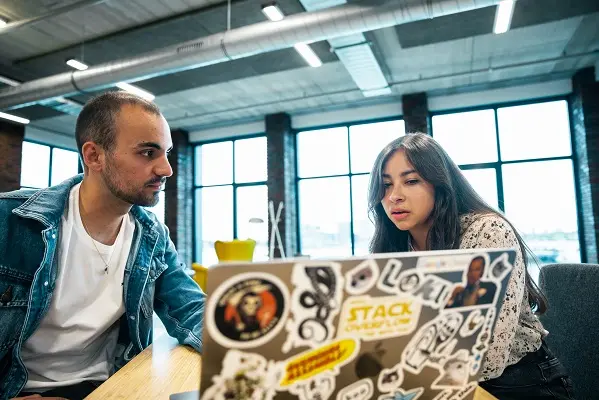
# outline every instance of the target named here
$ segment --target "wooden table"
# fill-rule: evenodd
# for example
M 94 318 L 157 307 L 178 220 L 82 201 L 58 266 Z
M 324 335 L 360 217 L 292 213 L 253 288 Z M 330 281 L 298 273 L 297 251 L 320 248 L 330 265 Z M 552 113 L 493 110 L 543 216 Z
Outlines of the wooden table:
M 85 399 L 90 400 L 122 399 L 127 400 L 168 400 L 172 393 L 198 390 L 201 367 L 201 355 L 189 347 L 178 345 L 177 341 L 166 334 L 155 341 L 155 343 L 137 356 Z M 477 388 L 474 400 L 498 400 L 481 388 Z

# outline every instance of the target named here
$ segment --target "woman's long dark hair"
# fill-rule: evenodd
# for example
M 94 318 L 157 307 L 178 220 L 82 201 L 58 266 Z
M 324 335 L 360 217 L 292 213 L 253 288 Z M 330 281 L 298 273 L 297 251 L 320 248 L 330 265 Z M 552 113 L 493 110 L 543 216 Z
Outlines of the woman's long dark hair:
M 370 217 L 376 228 L 370 244 L 370 252 L 375 253 L 400 252 L 408 251 L 409 233 L 398 229 L 386 214 L 381 203 L 385 193 L 383 181 L 383 173 L 388 159 L 399 150 L 403 150 L 406 158 L 423 179 L 434 186 L 435 192 L 434 206 L 430 217 L 431 225 L 427 238 L 427 250 L 443 250 L 459 248 L 461 230 L 459 217 L 467 213 L 480 214 L 496 214 L 505 220 L 512 228 L 518 240 L 526 272 L 525 282 L 528 293 L 528 300 L 533 310 L 540 314 L 546 312 L 547 304 L 545 297 L 528 273 L 528 259 L 527 254 L 536 259 L 520 235 L 506 217 L 490 206 L 478 195 L 446 152 L 432 137 L 421 133 L 412 133 L 399 138 L 388 144 L 379 154 L 372 170 L 369 187 L 368 204 Z

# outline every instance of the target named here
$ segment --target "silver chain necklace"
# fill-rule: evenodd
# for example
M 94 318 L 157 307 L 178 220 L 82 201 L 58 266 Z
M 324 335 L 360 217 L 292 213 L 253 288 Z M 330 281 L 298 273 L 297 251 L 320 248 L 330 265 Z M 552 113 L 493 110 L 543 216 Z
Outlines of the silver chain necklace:
M 94 247 L 100 258 L 105 266 L 104 272 L 106 275 L 108 274 L 109 266 L 111 260 L 114 253 L 114 250 L 112 251 L 108 260 L 108 262 L 104 261 L 104 259 L 101 253 L 97 247 L 95 242 L 96 242 L 92 236 L 89 230 L 86 226 L 80 214 L 80 218 L 85 230 L 90 238 Z M 82 207 L 80 206 L 80 208 L 84 208 Z

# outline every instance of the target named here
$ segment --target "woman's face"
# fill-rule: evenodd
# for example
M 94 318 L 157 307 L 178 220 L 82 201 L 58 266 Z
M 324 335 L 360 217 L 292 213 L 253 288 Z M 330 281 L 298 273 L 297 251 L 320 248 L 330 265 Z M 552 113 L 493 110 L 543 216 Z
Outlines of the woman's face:
M 434 207 L 435 192 L 433 185 L 423 180 L 408 161 L 403 150 L 399 150 L 388 159 L 383 171 L 383 183 L 385 187 L 385 194 L 381 202 L 388 217 L 395 225 L 399 229 L 403 231 L 410 231 L 423 229 L 428 229 L 430 216 Z

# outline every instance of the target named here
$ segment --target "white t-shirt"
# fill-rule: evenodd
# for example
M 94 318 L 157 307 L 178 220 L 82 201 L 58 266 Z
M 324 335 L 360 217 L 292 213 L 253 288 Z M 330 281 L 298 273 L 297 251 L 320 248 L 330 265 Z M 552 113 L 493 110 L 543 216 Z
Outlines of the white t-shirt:
M 106 380 L 112 371 L 118 335 L 120 317 L 124 314 L 123 291 L 122 285 L 125 267 L 131 247 L 135 225 L 131 214 L 125 215 L 116 240 L 112 246 L 107 246 L 93 240 L 87 233 L 81 221 L 79 210 L 79 183 L 70 192 L 68 207 L 62 215 L 58 253 L 58 268 L 55 288 L 49 309 L 37 330 L 24 344 L 22 350 L 22 359 L 29 373 L 29 378 L 24 390 L 28 391 L 41 392 L 57 387 L 68 386 L 87 380 Z M 106 274 L 104 261 L 110 266 Z

